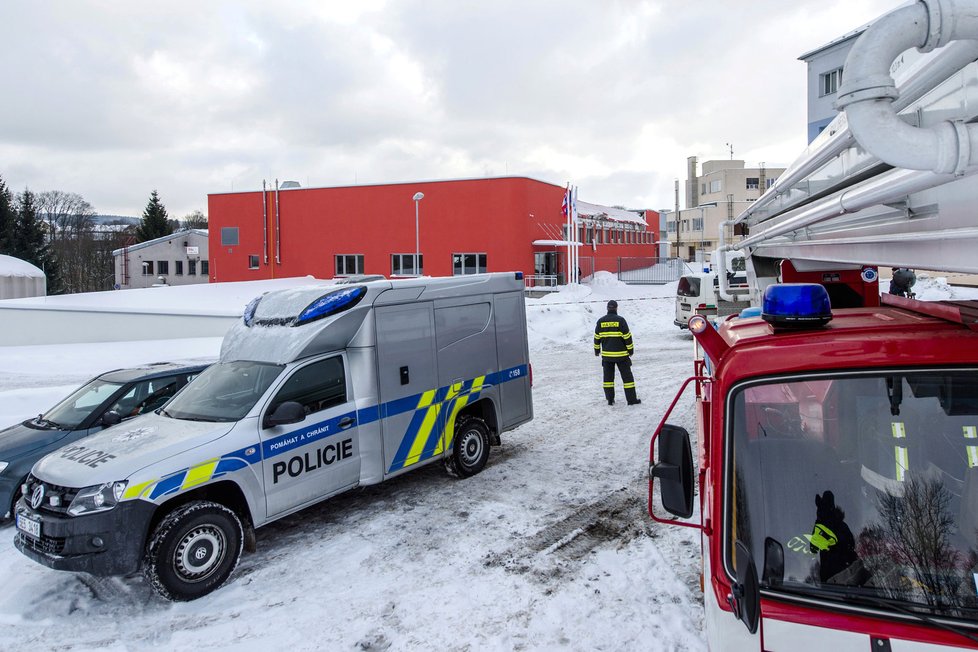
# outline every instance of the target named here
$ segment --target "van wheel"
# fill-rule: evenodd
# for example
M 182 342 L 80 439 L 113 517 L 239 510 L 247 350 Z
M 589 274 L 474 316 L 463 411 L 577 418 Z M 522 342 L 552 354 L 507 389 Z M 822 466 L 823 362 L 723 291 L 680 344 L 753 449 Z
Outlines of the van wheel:
M 208 501 L 194 501 L 178 507 L 168 514 L 156 527 L 149 541 L 144 560 L 143 573 L 156 591 L 169 600 L 186 601 L 197 599 L 220 587 L 232 573 L 240 558 L 243 542 L 243 528 L 239 517 L 230 509 L 220 504 Z
M 464 478 L 477 474 L 484 468 L 488 460 L 490 447 L 489 431 L 487 426 L 481 418 L 471 417 L 461 422 L 456 428 L 452 452 L 448 462 L 449 471 L 454 475 Z

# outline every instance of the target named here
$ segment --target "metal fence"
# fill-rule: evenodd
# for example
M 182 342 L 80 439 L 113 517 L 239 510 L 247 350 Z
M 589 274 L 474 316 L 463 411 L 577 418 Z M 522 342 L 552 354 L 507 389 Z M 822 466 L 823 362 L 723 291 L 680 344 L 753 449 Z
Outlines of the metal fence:
M 580 262 L 582 280 L 592 275 L 596 271 L 606 270 L 616 275 L 619 280 L 628 284 L 664 284 L 678 280 L 681 276 L 692 271 L 686 262 L 678 258 L 632 257 L 581 257 Z
M 556 291 L 558 284 L 563 280 L 561 275 L 526 275 L 524 278 L 525 289 L 544 292 L 549 291 Z

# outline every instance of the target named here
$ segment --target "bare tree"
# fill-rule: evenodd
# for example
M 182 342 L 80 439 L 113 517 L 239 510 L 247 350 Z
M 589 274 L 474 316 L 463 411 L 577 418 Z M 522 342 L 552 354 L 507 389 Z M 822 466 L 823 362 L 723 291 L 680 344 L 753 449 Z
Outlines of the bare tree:
M 187 229 L 208 229 L 208 221 L 207 216 L 203 214 L 200 210 L 195 210 L 185 216 L 182 220 L 182 228 Z

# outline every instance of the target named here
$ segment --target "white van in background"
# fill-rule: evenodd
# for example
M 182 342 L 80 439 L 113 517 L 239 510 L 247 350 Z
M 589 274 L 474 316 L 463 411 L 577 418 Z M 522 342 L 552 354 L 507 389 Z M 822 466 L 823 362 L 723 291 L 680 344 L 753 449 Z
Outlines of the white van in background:
M 743 254 L 736 252 L 728 252 L 725 257 L 727 279 L 730 289 L 743 295 L 743 300 L 727 301 L 720 298 L 719 291 L 719 281 L 715 265 L 711 262 L 708 271 L 684 276 L 678 280 L 674 324 L 682 329 L 688 328 L 689 318 L 695 314 L 717 315 L 722 316 L 737 313 L 749 304 L 746 294 L 747 290 L 746 262 Z M 711 261 L 719 260 L 715 250 L 711 255 Z

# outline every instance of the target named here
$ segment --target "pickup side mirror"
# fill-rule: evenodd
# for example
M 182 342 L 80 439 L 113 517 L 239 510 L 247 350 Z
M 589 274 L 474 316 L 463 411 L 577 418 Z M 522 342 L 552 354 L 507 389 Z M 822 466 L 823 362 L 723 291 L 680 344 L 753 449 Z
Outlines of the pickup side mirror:
M 117 411 L 111 410 L 103 414 L 100 421 L 102 426 L 106 428 L 112 426 L 116 425 L 122 421 L 122 416 Z
M 736 580 L 732 586 L 728 601 L 736 617 L 743 622 L 751 634 L 755 634 L 758 630 L 760 610 L 760 597 L 759 586 L 755 562 L 752 556 L 744 543 L 738 539 L 735 545 Z
M 651 479 L 658 478 L 661 482 L 661 499 L 664 508 L 673 515 L 683 518 L 690 518 L 693 513 L 694 475 L 693 461 L 689 434 L 684 428 L 664 424 L 658 436 L 658 444 L 659 458 L 650 472 Z
M 296 423 L 302 421 L 305 417 L 305 409 L 300 403 L 293 401 L 285 401 L 277 406 L 272 414 L 266 416 L 263 426 L 265 428 Z

